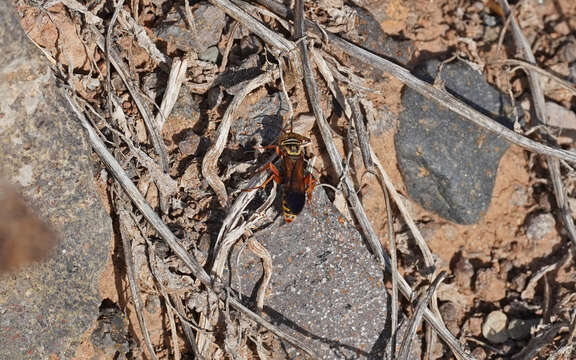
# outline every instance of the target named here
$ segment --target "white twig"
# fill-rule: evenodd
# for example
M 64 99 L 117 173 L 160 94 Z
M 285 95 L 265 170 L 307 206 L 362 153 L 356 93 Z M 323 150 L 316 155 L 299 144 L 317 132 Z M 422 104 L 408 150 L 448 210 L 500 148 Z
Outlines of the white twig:
M 188 66 L 188 60 L 184 57 L 182 60 L 178 59 L 173 60 L 164 96 L 160 106 L 160 110 L 155 119 L 158 129 L 162 130 L 165 122 L 177 101 L 181 87 L 185 79 Z

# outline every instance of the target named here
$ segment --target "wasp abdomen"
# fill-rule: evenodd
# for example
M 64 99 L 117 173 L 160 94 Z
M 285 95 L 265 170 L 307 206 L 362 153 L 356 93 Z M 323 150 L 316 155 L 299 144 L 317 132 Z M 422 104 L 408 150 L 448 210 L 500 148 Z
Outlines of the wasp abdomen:
M 289 191 L 284 193 L 282 202 L 282 206 L 285 219 L 286 222 L 292 222 L 295 218 L 302 210 L 305 204 L 306 198 L 305 193 L 293 192 Z

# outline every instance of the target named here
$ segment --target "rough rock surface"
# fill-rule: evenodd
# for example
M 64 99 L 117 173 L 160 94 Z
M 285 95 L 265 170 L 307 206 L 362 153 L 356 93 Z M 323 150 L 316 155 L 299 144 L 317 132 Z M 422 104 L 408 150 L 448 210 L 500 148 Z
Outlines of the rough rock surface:
M 197 8 L 192 11 L 195 22 L 195 29 L 189 29 L 185 19 L 185 11 L 183 7 L 179 8 L 175 8 L 169 13 L 162 26 L 156 34 L 157 37 L 171 46 L 185 52 L 189 52 L 193 50 L 201 54 L 205 53 L 209 48 L 216 45 L 220 39 L 223 29 L 226 23 L 224 12 L 212 5 L 207 3 L 202 3 Z
M 414 52 L 414 47 L 409 40 L 399 40 L 387 35 L 382 29 L 379 22 L 375 19 L 372 13 L 365 9 L 360 7 L 354 6 L 354 10 L 356 11 L 358 24 L 355 33 L 343 34 L 344 37 L 358 44 L 362 44 L 362 47 L 374 53 L 392 60 L 398 64 L 405 65 L 409 62 Z M 362 71 L 364 71 L 376 80 L 382 79 L 382 73 L 367 66 L 362 62 L 351 57 L 349 61 Z
M 282 133 L 282 129 L 280 127 L 282 123 L 282 118 L 288 106 L 283 102 L 281 94 L 278 92 L 264 97 L 251 106 L 246 116 L 240 117 L 232 123 L 232 129 L 233 137 L 232 142 L 243 146 L 264 145 L 269 145 L 275 142 Z
M 264 313 L 281 328 L 308 343 L 325 359 L 348 358 L 363 359 L 381 358 L 388 334 L 384 330 L 387 318 L 386 293 L 383 285 L 382 274 L 354 226 L 346 221 L 329 201 L 323 189 L 317 189 L 314 193 L 312 205 L 307 205 L 294 222 L 286 224 L 281 213 L 271 226 L 255 234 L 256 239 L 264 245 L 273 257 L 273 270 L 270 288 L 265 301 Z M 251 294 L 262 273 L 259 259 L 245 249 L 238 270 L 245 294 Z M 295 350 L 286 344 L 285 350 L 293 357 Z M 277 200 L 277 210 L 280 205 Z
M 55 358 L 64 359 L 72 357 L 75 343 L 97 317 L 100 300 L 96 288 L 99 271 L 103 266 L 108 253 L 111 236 L 111 224 L 94 189 L 88 147 L 83 138 L 83 133 L 70 111 L 43 56 L 26 37 L 18 22 L 18 15 L 8 2 L 0 2 L 0 69 L 0 154 L 0 175 L 6 181 L 20 186 L 29 206 L 59 234 L 60 241 L 47 261 L 30 265 L 13 272 L 0 274 L 0 359 L 40 359 Z
M 504 140 L 481 128 L 410 89 L 406 88 L 402 96 L 404 111 L 400 114 L 398 128 L 395 138 L 395 143 L 399 165 L 410 197 L 424 207 L 451 221 L 462 224 L 474 224 L 485 214 L 490 202 L 500 159 L 509 146 Z M 478 110 L 505 125 L 510 126 L 513 122 L 513 108 L 509 102 L 508 97 L 488 84 L 482 75 L 462 61 L 445 64 L 440 75 L 447 91 Z M 416 69 L 415 74 L 419 77 L 432 83 L 436 75 L 439 63 L 436 59 L 423 64 Z

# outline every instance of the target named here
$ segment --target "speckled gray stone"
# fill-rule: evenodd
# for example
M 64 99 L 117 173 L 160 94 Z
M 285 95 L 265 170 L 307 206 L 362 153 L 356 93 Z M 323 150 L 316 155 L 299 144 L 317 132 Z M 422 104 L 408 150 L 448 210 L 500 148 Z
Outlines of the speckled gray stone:
M 389 335 L 384 329 L 387 317 L 386 294 L 382 280 L 383 276 L 354 226 L 346 221 L 329 201 L 323 189 L 315 189 L 313 205 L 307 205 L 293 223 L 285 223 L 281 213 L 270 227 L 255 234 L 256 239 L 264 245 L 273 257 L 273 271 L 270 290 L 265 301 L 264 313 L 278 326 L 306 342 L 325 359 L 363 359 L 382 358 L 382 352 Z M 251 294 L 255 283 L 261 277 L 261 268 L 259 260 L 245 250 L 239 270 L 245 294 Z M 284 343 L 290 359 L 296 354 L 296 350 Z
M 195 30 L 189 29 L 185 19 L 185 10 L 183 5 L 174 8 L 167 16 L 163 23 L 156 32 L 157 37 L 171 46 L 185 52 L 189 52 L 193 50 L 200 54 L 204 53 L 207 49 L 217 44 L 222 34 L 226 21 L 224 12 L 208 2 L 203 2 L 196 8 L 192 10 L 195 23 Z
M 28 40 L 18 22 L 19 15 L 11 8 L 10 2 L 0 2 L 0 105 L 0 173 L 4 180 L 20 185 L 30 206 L 59 233 L 61 241 L 47 261 L 28 266 L 14 273 L 0 274 L 0 359 L 25 359 L 72 358 L 79 339 L 97 317 L 100 300 L 96 287 L 99 273 L 108 255 L 111 238 L 111 224 L 94 189 L 89 152 L 81 127 L 77 124 L 56 84 L 56 80 L 40 52 Z
M 231 142 L 237 144 L 244 146 L 257 145 L 268 145 L 274 143 L 282 133 L 281 125 L 283 117 L 287 111 L 287 105 L 283 101 L 283 96 L 278 92 L 265 96 L 250 107 L 246 116 L 242 116 L 235 120 L 232 125 L 232 132 L 233 134 Z
M 398 162 L 409 196 L 425 208 L 447 219 L 460 224 L 472 224 L 481 219 L 489 206 L 500 159 L 509 146 L 507 142 L 410 89 L 405 88 L 402 98 L 403 110 L 400 115 L 395 141 Z M 478 110 L 505 125 L 510 126 L 513 122 L 513 108 L 510 104 L 507 96 L 495 89 L 486 82 L 482 74 L 474 70 L 464 62 L 457 61 L 444 65 L 441 75 L 446 90 Z M 415 74 L 426 81 L 433 82 L 439 63 L 436 59 L 423 64 L 416 69 Z

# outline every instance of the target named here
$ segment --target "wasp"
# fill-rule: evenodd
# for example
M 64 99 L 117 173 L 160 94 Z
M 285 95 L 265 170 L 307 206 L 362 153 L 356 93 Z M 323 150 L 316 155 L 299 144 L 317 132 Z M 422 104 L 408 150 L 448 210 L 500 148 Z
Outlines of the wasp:
M 244 189 L 244 191 L 250 191 L 265 187 L 272 180 L 281 185 L 283 190 L 282 199 L 282 207 L 285 220 L 288 223 L 292 222 L 302 210 L 306 202 L 306 198 L 311 201 L 312 192 L 317 182 L 312 175 L 306 172 L 305 167 L 304 146 L 310 142 L 308 138 L 292 131 L 281 135 L 277 140 L 276 144 L 265 146 L 264 149 L 274 149 L 281 158 L 283 163 L 283 175 L 271 161 L 263 166 L 260 171 L 270 170 L 271 174 L 262 185 L 256 187 Z

